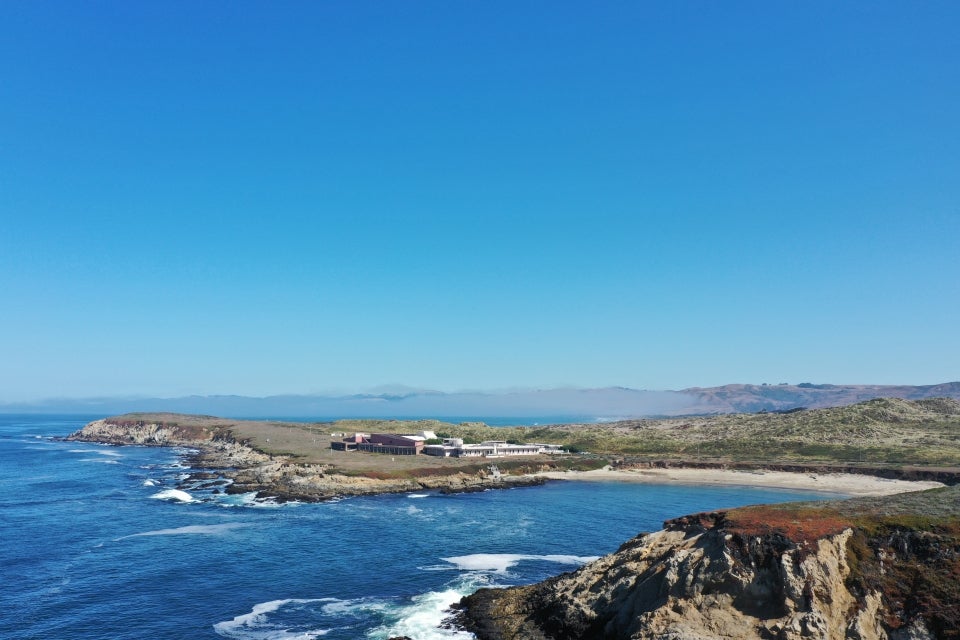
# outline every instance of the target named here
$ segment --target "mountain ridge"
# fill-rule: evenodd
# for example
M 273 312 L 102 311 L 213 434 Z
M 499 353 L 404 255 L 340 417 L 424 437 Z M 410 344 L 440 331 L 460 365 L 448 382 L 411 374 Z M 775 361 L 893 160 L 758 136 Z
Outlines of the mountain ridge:
M 448 392 L 402 388 L 382 392 L 334 395 L 312 394 L 282 394 L 260 397 L 224 394 L 218 395 L 193 395 L 169 398 L 67 398 L 0 403 L 1 413 L 70 413 L 111 414 L 138 411 L 165 411 L 243 417 L 353 417 L 472 416 L 525 419 L 549 417 L 566 420 L 604 420 L 617 418 L 745 413 L 844 406 L 880 397 L 888 397 L 914 400 L 935 397 L 946 397 L 960 400 L 960 381 L 926 385 L 752 384 L 739 383 L 713 387 L 694 387 L 678 390 L 642 390 L 625 387 L 536 389 L 492 392 L 478 391 Z

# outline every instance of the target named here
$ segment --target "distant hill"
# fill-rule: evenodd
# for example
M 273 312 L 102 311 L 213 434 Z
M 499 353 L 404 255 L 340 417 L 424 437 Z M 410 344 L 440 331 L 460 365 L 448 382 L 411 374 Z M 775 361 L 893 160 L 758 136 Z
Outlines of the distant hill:
M 697 399 L 689 413 L 746 413 L 764 411 L 781 411 L 798 407 L 821 408 L 844 406 L 880 397 L 916 400 L 935 397 L 944 397 L 960 399 L 960 382 L 950 382 L 933 385 L 916 386 L 900 385 L 844 385 L 801 383 L 796 385 L 784 384 L 771 385 L 733 384 L 709 388 L 689 388 L 678 392 Z
M 960 400 L 960 381 L 924 386 L 840 385 L 810 383 L 769 385 L 731 384 L 720 387 L 683 389 L 679 391 L 653 391 L 616 387 L 593 389 L 568 388 L 503 392 L 439 392 L 426 390 L 402 389 L 384 393 L 341 395 L 282 395 L 255 397 L 231 395 L 191 396 L 172 398 L 117 398 L 53 399 L 35 402 L 0 404 L 0 413 L 66 413 L 92 415 L 107 415 L 132 412 L 171 412 L 214 415 L 239 418 L 277 417 L 326 419 L 363 417 L 376 418 L 422 417 L 504 419 L 519 423 L 608 421 L 625 418 L 791 410 L 798 407 L 819 408 L 847 405 L 879 397 L 910 399 L 946 397 Z

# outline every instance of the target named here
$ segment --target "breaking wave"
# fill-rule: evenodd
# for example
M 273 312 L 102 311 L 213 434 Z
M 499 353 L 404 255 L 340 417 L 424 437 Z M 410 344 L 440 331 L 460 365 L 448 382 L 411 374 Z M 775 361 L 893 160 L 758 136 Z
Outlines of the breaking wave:
M 177 489 L 167 489 L 155 494 L 151 496 L 151 498 L 171 501 L 188 503 L 197 501 L 188 492 Z
M 453 614 L 451 607 L 459 602 L 461 598 L 474 592 L 480 585 L 470 580 L 464 580 L 446 590 L 429 592 L 415 596 L 407 603 L 390 606 L 385 612 L 385 623 L 368 633 L 369 638 L 385 638 L 405 636 L 419 640 L 467 640 L 475 638 L 473 634 L 463 631 L 444 628 L 440 625 Z
M 462 556 L 446 557 L 441 559 L 453 565 L 459 570 L 472 571 L 485 571 L 503 574 L 522 561 L 541 561 L 572 565 L 580 565 L 598 559 L 598 556 L 550 555 L 504 554 L 472 554 Z
M 262 498 L 258 497 L 257 491 L 238 494 L 216 494 L 215 499 L 216 503 L 223 507 L 230 508 L 242 507 L 253 508 L 264 508 L 271 509 L 296 506 L 304 504 L 298 501 L 277 502 L 274 497 Z
M 220 622 L 213 625 L 215 632 L 222 637 L 244 640 L 313 640 L 329 633 L 330 628 L 321 628 L 322 607 L 314 606 L 328 599 L 280 599 L 254 605 L 249 613 L 236 616 L 232 620 Z
M 254 605 L 250 612 L 212 626 L 219 636 L 241 640 L 308 640 L 324 636 L 357 638 L 356 626 L 370 630 L 362 636 L 374 640 L 381 640 L 392 637 L 405 636 L 419 640 L 468 640 L 474 638 L 472 634 L 462 631 L 441 628 L 441 624 L 452 614 L 450 607 L 480 586 L 475 582 L 465 579 L 445 590 L 427 592 L 408 599 L 375 597 L 351 599 L 328 598 L 306 599 L 278 599 Z

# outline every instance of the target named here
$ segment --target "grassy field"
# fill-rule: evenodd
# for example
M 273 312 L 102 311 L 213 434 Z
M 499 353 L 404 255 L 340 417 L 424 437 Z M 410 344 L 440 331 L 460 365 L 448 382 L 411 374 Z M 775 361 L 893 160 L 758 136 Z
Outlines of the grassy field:
M 502 457 L 497 463 L 504 468 L 541 464 L 560 469 L 598 467 L 610 461 L 655 461 L 694 464 L 756 463 L 761 464 L 821 464 L 892 468 L 899 467 L 960 468 L 960 402 L 948 399 L 908 400 L 878 399 L 844 407 L 776 413 L 736 414 L 664 419 L 640 419 L 601 424 L 572 424 L 529 427 L 491 427 L 481 423 L 452 424 L 433 420 L 348 420 L 320 423 L 298 423 L 259 421 L 238 421 L 208 417 L 167 414 L 153 419 L 220 432 L 228 432 L 265 453 L 292 457 L 296 462 L 326 464 L 345 474 L 387 473 L 401 475 L 472 468 L 476 461 L 424 456 L 395 456 L 358 452 L 347 453 L 330 450 L 330 442 L 341 438 L 340 434 L 360 431 L 410 434 L 425 430 L 474 442 L 489 439 L 560 444 L 574 452 L 590 455 L 525 457 L 522 462 Z M 151 419 L 150 414 L 135 414 L 110 419 L 117 422 Z
M 660 459 L 799 462 L 806 463 L 854 463 L 896 465 L 960 466 L 960 401 L 945 399 L 910 401 L 895 399 L 877 399 L 845 407 L 780 413 L 739 414 L 655 420 L 632 420 L 599 425 L 559 425 L 546 427 L 513 429 L 506 437 L 521 440 L 560 443 L 578 450 L 607 455 L 625 455 Z M 480 437 L 491 432 L 489 428 L 457 426 L 457 433 Z

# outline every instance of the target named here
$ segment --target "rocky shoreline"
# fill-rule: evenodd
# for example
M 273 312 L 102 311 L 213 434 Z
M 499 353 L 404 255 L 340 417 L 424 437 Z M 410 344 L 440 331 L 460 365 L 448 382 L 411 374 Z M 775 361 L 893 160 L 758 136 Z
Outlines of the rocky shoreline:
M 751 640 L 793 640 L 845 638 L 861 640 L 928 640 L 960 637 L 960 486 L 880 498 L 862 498 L 849 501 L 752 507 L 685 517 L 665 522 L 663 531 L 638 535 L 613 554 L 538 584 L 502 589 L 482 589 L 462 600 L 450 625 L 473 632 L 479 640 L 575 640 L 629 638 L 636 640 L 704 640 L 714 638 L 741 638 Z
M 258 499 L 270 499 L 276 502 L 298 501 L 318 502 L 342 497 L 423 491 L 458 493 L 544 484 L 548 480 L 542 477 L 502 473 L 493 465 L 471 473 L 461 471 L 415 478 L 382 478 L 334 473 L 329 465 L 298 463 L 287 457 L 266 454 L 235 438 L 230 430 L 211 418 L 193 420 L 189 426 L 161 421 L 104 419 L 91 422 L 78 431 L 68 436 L 67 440 L 119 445 L 186 447 L 196 451 L 186 457 L 193 472 L 183 482 L 183 486 L 194 485 L 199 481 L 216 481 L 217 475 L 227 480 L 223 490 L 229 494 L 256 493 Z
M 960 636 L 960 494 L 960 485 L 926 491 L 831 502 L 751 507 L 668 520 L 662 531 L 641 535 L 623 545 L 618 552 L 538 584 L 502 589 L 482 589 L 462 600 L 449 624 L 476 634 L 478 640 L 584 640 L 598 638 L 631 638 L 643 640 L 705 640 L 713 637 L 788 640 L 843 638 L 862 640 L 925 640 Z M 229 421 L 199 416 L 123 416 L 93 421 L 67 439 L 118 445 L 189 447 L 188 461 L 193 471 L 183 484 L 204 483 L 230 493 L 256 493 L 258 498 L 278 501 L 320 501 L 349 496 L 422 491 L 464 492 L 544 483 L 547 479 L 524 473 L 502 473 L 493 466 L 436 469 L 437 473 L 413 478 L 337 473 L 331 465 L 298 461 L 291 456 L 267 453 L 236 437 Z M 653 474 L 650 467 L 622 464 L 601 473 L 637 476 Z

